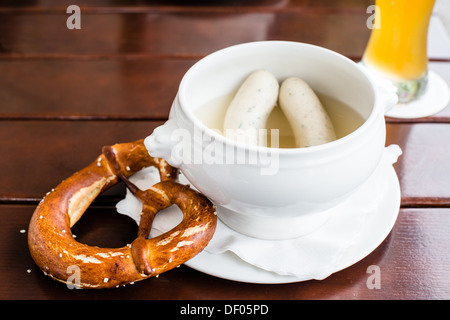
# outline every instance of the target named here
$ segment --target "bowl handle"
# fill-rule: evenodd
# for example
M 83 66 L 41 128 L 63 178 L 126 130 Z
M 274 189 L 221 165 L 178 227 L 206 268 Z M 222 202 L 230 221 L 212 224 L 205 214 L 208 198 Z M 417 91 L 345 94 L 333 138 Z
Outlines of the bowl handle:
M 149 136 L 145 138 L 144 143 L 150 156 L 164 159 L 171 165 L 175 167 L 180 168 L 183 162 L 183 153 L 180 147 L 183 148 L 183 135 L 184 131 L 188 135 L 187 130 L 179 128 L 174 118 L 171 118 L 162 125 L 154 129 L 153 133 Z

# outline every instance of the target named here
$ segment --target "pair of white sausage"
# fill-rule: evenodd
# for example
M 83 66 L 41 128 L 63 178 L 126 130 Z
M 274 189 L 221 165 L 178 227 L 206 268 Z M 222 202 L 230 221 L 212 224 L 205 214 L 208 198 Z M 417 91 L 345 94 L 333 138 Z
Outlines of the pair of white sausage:
M 225 135 L 235 140 L 247 142 L 254 145 L 258 144 L 258 130 L 266 127 L 267 120 L 277 101 L 289 122 L 294 134 L 297 147 L 307 147 L 326 143 L 336 139 L 333 124 L 318 98 L 308 84 L 299 78 L 293 77 L 285 79 L 280 87 L 277 80 L 270 72 L 263 70 L 258 70 L 249 75 L 236 93 L 227 110 L 224 122 Z M 229 135 L 234 132 L 234 137 Z

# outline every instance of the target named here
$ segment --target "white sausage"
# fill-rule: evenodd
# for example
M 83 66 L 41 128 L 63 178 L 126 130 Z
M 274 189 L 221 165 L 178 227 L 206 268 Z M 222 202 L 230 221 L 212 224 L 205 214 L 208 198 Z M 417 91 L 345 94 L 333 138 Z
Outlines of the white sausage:
M 255 145 L 259 144 L 264 145 L 266 141 L 258 141 L 258 129 L 265 129 L 267 120 L 270 114 L 277 102 L 279 89 L 279 85 L 277 79 L 270 72 L 263 70 L 259 70 L 250 74 L 240 87 L 229 105 L 225 116 L 223 129 L 226 136 L 234 140 L 243 141 Z
M 290 124 L 294 134 L 297 147 L 306 147 L 323 144 L 335 140 L 336 136 L 333 125 L 326 111 L 323 107 L 320 101 L 314 92 L 304 80 L 295 77 L 291 77 L 283 81 L 280 88 L 279 99 L 279 104 Z

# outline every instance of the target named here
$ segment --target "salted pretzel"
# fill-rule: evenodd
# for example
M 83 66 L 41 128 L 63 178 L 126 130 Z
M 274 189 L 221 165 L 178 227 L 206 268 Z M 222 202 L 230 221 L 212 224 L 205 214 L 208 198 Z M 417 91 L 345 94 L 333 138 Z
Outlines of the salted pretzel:
M 111 288 L 152 277 L 176 267 L 190 259 L 203 250 L 213 236 L 217 220 L 214 206 L 206 197 L 187 186 L 174 181 L 178 172 L 162 159 L 150 157 L 141 139 L 135 142 L 114 145 L 103 148 L 102 153 L 94 162 L 71 176 L 46 195 L 35 210 L 30 222 L 28 236 L 28 243 L 31 256 L 44 273 L 61 282 L 84 288 Z M 122 180 L 128 187 L 143 203 L 143 208 L 137 237 L 132 243 L 121 248 L 102 248 L 76 242 L 70 228 L 78 221 L 95 198 L 101 193 Z M 158 212 L 172 205 L 177 205 L 183 213 L 183 221 L 171 230 L 159 236 L 148 239 L 153 219 Z M 130 175 L 150 165 L 159 169 L 161 181 L 145 191 L 140 190 L 127 179 Z

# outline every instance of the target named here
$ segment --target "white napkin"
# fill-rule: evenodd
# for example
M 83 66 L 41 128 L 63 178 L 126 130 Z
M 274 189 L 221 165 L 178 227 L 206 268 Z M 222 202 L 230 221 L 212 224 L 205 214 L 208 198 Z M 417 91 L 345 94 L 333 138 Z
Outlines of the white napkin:
M 387 171 L 397 159 L 401 152 L 400 148 L 396 145 L 391 145 L 385 149 L 382 161 L 376 171 L 366 183 L 347 200 L 332 209 L 333 213 L 328 221 L 320 228 L 311 234 L 294 239 L 284 240 L 262 240 L 246 236 L 236 232 L 228 227 L 219 220 L 215 233 L 205 250 L 211 254 L 219 254 L 229 250 L 234 253 L 244 261 L 255 266 L 278 274 L 295 276 L 301 279 L 315 279 L 320 280 L 326 278 L 340 266 L 342 258 L 358 237 L 366 220 L 367 215 L 374 210 L 379 203 Z M 164 210 L 156 216 L 150 235 L 152 237 L 169 230 L 182 220 L 182 213 L 176 205 Z M 126 197 L 116 205 L 118 212 L 129 216 L 139 223 L 140 214 L 142 205 L 128 190 Z M 144 190 L 160 180 L 158 173 L 155 168 L 147 168 L 137 173 L 130 178 L 138 187 Z M 181 174 L 181 183 L 188 183 Z

